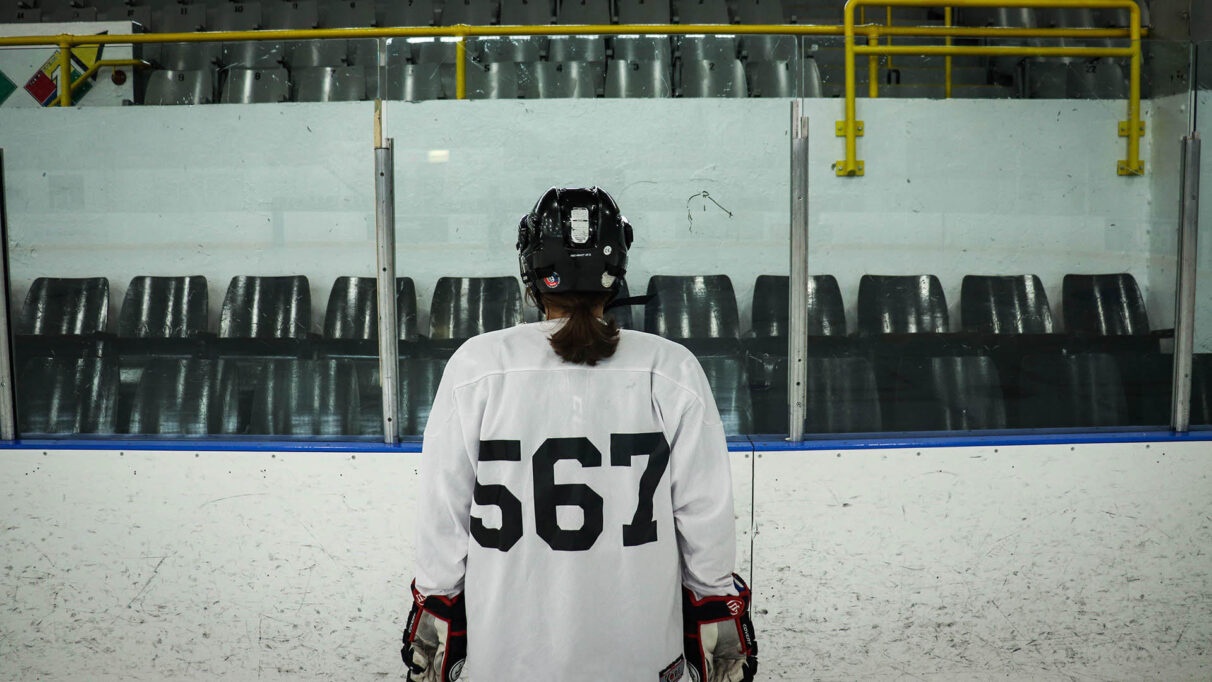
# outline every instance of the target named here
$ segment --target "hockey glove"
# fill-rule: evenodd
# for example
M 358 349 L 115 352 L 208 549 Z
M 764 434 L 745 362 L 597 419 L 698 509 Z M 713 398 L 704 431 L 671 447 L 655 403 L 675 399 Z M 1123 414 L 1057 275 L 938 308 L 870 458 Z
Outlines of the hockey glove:
M 414 580 L 412 587 L 413 603 L 404 634 L 401 654 L 409 672 L 406 679 L 410 682 L 453 682 L 459 679 L 465 662 L 467 642 L 467 623 L 463 593 L 450 597 L 421 595 L 416 589 Z
M 683 589 L 684 648 L 691 679 L 695 682 L 753 682 L 757 669 L 757 646 L 749 613 L 751 592 L 740 576 L 733 575 L 738 596 L 709 596 L 700 600 L 688 589 Z

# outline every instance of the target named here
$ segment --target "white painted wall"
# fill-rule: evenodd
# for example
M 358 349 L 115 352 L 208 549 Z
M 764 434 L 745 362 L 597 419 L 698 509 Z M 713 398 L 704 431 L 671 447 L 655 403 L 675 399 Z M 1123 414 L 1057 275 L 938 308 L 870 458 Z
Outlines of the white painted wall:
M 1151 444 L 832 452 L 733 453 L 741 570 L 747 573 L 751 522 L 755 524 L 752 577 L 763 679 L 810 680 L 1073 680 L 1207 679 L 1212 672 L 1212 587 L 1208 554 L 1212 549 L 1212 444 Z M 412 571 L 411 523 L 417 483 L 416 454 L 54 451 L 19 450 L 0 456 L 0 596 L 0 679 L 361 679 L 401 675 L 398 648 Z
M 0 143 L 7 153 L 13 294 L 18 306 L 34 276 L 105 276 L 111 279 L 113 317 L 129 278 L 143 274 L 205 274 L 211 281 L 212 327 L 229 278 L 239 274 L 309 274 L 317 331 L 334 277 L 373 274 L 373 167 L 370 103 L 131 108 L 54 111 L 0 111 Z M 1126 111 L 1122 102 L 1032 101 L 862 101 L 859 110 L 868 130 L 859 147 L 868 169 L 866 178 L 836 178 L 830 168 L 842 151 L 832 127 L 841 110 L 838 100 L 811 100 L 811 269 L 838 276 L 853 325 L 858 280 L 864 273 L 940 275 L 958 328 L 959 287 L 964 274 L 1035 273 L 1042 277 L 1059 316 L 1061 278 L 1067 272 L 1133 272 L 1144 289 L 1155 327 L 1171 325 L 1173 305 L 1173 197 L 1166 187 L 1166 169 L 1177 166 L 1177 147 L 1153 146 L 1162 113 L 1146 102 L 1148 178 L 1119 178 L 1113 170 L 1125 151 L 1115 127 Z M 400 272 L 417 280 L 424 324 L 433 281 L 445 274 L 515 274 L 515 224 L 548 185 L 594 182 L 612 191 L 636 226 L 640 245 L 634 256 L 631 281 L 642 290 L 649 274 L 727 273 L 736 286 L 745 328 L 755 276 L 787 271 L 788 102 L 758 100 L 556 101 L 389 103 L 387 133 L 396 139 Z M 430 151 L 447 151 L 446 162 L 430 162 Z M 706 190 L 724 209 L 696 195 Z

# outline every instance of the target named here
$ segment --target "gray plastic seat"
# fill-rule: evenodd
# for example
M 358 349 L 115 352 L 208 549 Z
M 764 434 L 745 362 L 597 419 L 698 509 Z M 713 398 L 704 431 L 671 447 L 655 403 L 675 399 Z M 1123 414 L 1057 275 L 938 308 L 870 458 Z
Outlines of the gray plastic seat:
M 319 9 L 317 0 L 267 0 L 262 9 L 262 16 L 265 29 L 309 29 L 316 28 L 319 22 Z
M 945 333 L 949 331 L 948 311 L 944 291 L 938 278 L 932 275 L 889 276 L 876 275 L 863 275 L 860 281 L 858 300 L 858 330 L 864 334 Z
M 217 43 L 200 43 L 165 43 L 160 46 L 160 55 L 157 61 L 159 67 L 168 70 L 186 71 L 193 70 L 200 70 L 212 68 L 219 59 L 221 48 Z
M 884 427 L 878 389 L 871 362 L 864 357 L 809 357 L 805 359 L 806 371 L 805 433 L 858 433 L 879 431 Z M 787 419 L 785 406 L 780 420 L 785 426 Z M 779 429 L 774 432 L 781 433 L 786 429 Z
M 617 0 L 618 24 L 672 24 L 672 14 L 669 0 Z
M 123 337 L 134 338 L 186 338 L 208 330 L 208 291 L 206 278 L 202 276 L 166 277 L 140 276 L 132 279 L 125 293 L 119 317 L 118 334 Z
M 24 362 L 18 375 L 17 394 L 18 427 L 22 438 L 37 434 L 58 435 L 95 434 L 114 434 L 117 430 L 118 365 L 111 357 L 90 356 L 79 358 L 60 356 L 56 357 L 34 357 Z
M 427 26 L 434 25 L 436 18 L 436 10 L 434 0 L 394 0 L 390 2 L 380 2 L 376 4 L 376 16 L 377 24 L 382 27 L 407 26 Z
M 618 60 L 611 60 L 607 66 L 605 89 L 605 96 L 613 98 L 638 98 L 671 97 L 673 93 L 672 80 L 668 62 L 655 61 L 641 62 Z
M 443 25 L 450 26 L 458 24 L 479 25 L 490 25 L 494 23 L 498 13 L 498 8 L 496 0 L 446 0 L 443 6 L 441 20 Z
M 795 36 L 787 35 L 744 35 L 739 38 L 741 51 L 749 61 L 793 61 L 798 57 L 797 40 Z
M 257 435 L 312 436 L 342 436 L 361 435 L 362 421 L 356 369 L 353 361 L 346 359 L 320 359 L 316 360 L 282 359 L 269 361 L 263 380 L 257 386 L 254 393 L 249 433 Z
M 725 433 L 730 436 L 753 433 L 753 411 L 749 393 L 748 380 L 745 363 L 740 357 L 733 355 L 716 355 L 697 355 L 706 376 L 718 409 Z
M 377 280 L 372 277 L 338 277 L 334 283 L 328 300 L 324 328 L 324 337 L 331 339 L 378 339 L 377 312 Z M 413 341 L 418 339 L 416 294 L 413 279 L 406 277 L 397 278 L 396 302 L 398 332 L 400 340 Z
M 1053 332 L 1053 320 L 1046 292 L 1039 277 L 1032 275 L 1010 276 L 983 276 L 969 275 L 964 277 L 961 290 L 961 318 L 964 331 L 988 334 L 1041 334 Z
M 671 339 L 739 339 L 739 313 L 732 283 L 728 275 L 703 275 L 687 276 L 655 275 L 650 278 L 647 293 L 655 297 L 645 305 L 645 331 Z
M 1063 313 L 1067 332 L 1105 336 L 1130 335 L 1144 335 L 1149 333 L 1150 327 L 1146 308 L 1137 282 L 1130 273 L 1088 275 L 1070 274 L 1065 276 L 1063 282 Z
M 471 63 L 466 66 L 466 97 L 470 99 L 515 99 L 519 97 L 519 76 L 517 66 L 514 62 L 497 62 L 484 64 Z
M 537 37 L 515 37 L 503 36 L 468 39 L 467 46 L 469 54 L 474 54 L 483 63 L 503 63 L 536 62 L 540 60 L 543 49 L 546 44 L 545 39 L 541 40 Z
M 604 89 L 604 64 L 599 62 L 539 62 L 526 65 L 527 70 L 531 77 L 522 82 L 523 97 L 529 98 L 594 98 Z
M 783 337 L 789 333 L 789 278 L 784 275 L 761 275 L 756 278 L 751 309 L 752 320 L 751 329 L 756 337 Z M 845 312 L 839 285 L 833 275 L 814 275 L 809 278 L 806 297 L 807 331 L 810 336 L 846 336 Z
M 557 23 L 564 25 L 604 25 L 612 23 L 610 4 L 609 0 L 560 0 L 557 12 Z
M 1119 63 L 1109 59 L 1100 59 L 1087 62 L 1078 62 L 1073 69 L 1068 71 L 1068 91 L 1070 97 L 1082 99 L 1127 99 L 1129 92 L 1129 84 L 1123 68 Z
M 455 64 L 457 57 L 457 41 L 437 38 L 430 39 L 420 38 L 407 41 L 412 57 L 416 63 Z
M 522 301 L 520 285 L 516 277 L 441 277 L 436 283 L 430 308 L 430 338 L 435 340 L 464 339 L 486 332 L 515 326 L 522 322 Z
M 430 64 L 407 64 L 396 70 L 389 70 L 388 79 L 388 98 L 394 100 L 420 101 L 440 99 L 443 95 L 443 81 L 440 64 Z
M 334 67 L 347 65 L 351 61 L 349 53 L 349 41 L 328 39 L 326 40 L 312 40 L 288 41 L 284 43 L 285 52 L 283 58 L 292 68 L 321 67 Z
M 42 8 L 41 22 L 49 23 L 97 22 L 97 9 L 93 7 L 79 7 L 67 5 L 59 5 Z
M 1048 58 L 1026 59 L 1025 66 L 1025 90 L 1028 97 L 1035 99 L 1063 99 L 1069 97 L 1069 72 L 1076 67 L 1072 59 L 1063 58 L 1057 59 Z
M 956 25 L 961 26 L 1028 28 L 1037 28 L 1035 9 L 1022 7 L 991 8 L 969 7 L 957 8 L 955 20 Z
M 405 357 L 400 359 L 398 373 L 397 423 L 398 433 L 405 436 L 415 436 L 423 434 L 447 360 L 445 357 Z M 382 434 L 382 408 L 381 389 L 362 394 L 361 434 Z
M 295 89 L 295 101 L 304 102 L 352 101 L 360 101 L 366 98 L 366 78 L 364 69 L 357 67 L 311 67 L 294 69 L 293 74 L 293 85 Z
M 796 83 L 799 77 L 793 69 L 793 62 L 782 61 L 776 62 L 757 62 L 751 61 L 746 64 L 746 75 L 750 97 L 769 97 L 790 98 L 796 96 Z M 821 97 L 821 86 L 818 72 L 813 71 L 805 76 L 805 96 L 814 97 Z M 805 60 L 805 65 L 815 66 L 815 61 Z
M 240 41 L 222 43 L 220 47 L 220 61 L 225 65 L 249 68 L 270 68 L 278 66 L 282 60 L 282 44 L 276 41 Z M 262 25 L 262 5 L 258 2 L 232 3 L 219 4 L 211 8 L 208 29 L 216 31 L 248 31 L 257 30 Z
M 613 59 L 640 62 L 649 62 L 658 61 L 664 63 L 667 67 L 673 62 L 670 38 L 663 36 L 616 36 L 612 40 Z
M 744 70 L 740 60 L 733 59 L 728 61 L 718 62 L 699 60 L 682 62 L 680 76 L 680 93 L 682 97 L 747 97 L 747 89 Z
M 223 87 L 222 103 L 272 103 L 288 101 L 290 93 L 290 84 L 287 70 L 283 68 L 269 69 L 254 69 L 232 68 L 226 70 L 226 81 Z
M 364 28 L 372 26 L 376 21 L 376 4 L 371 0 L 341 0 L 337 2 L 328 2 L 318 5 L 318 28 Z
M 990 357 L 974 356 L 921 357 L 905 356 L 898 362 L 890 404 L 885 406 L 885 416 L 891 415 L 891 423 L 885 427 L 900 431 L 940 431 L 1001 429 L 1007 426 L 1006 406 L 999 372 Z
M 676 0 L 674 8 L 678 24 L 730 24 L 731 20 L 725 0 Z
M 37 23 L 41 21 L 41 11 L 37 8 L 29 8 L 19 7 L 14 4 L 7 4 L 0 8 L 0 23 Z
M 17 333 L 36 335 L 86 335 L 106 331 L 109 300 L 109 284 L 107 278 L 50 278 L 42 277 L 34 280 L 26 296 Z
M 553 36 L 548 43 L 548 51 L 547 60 L 555 62 L 569 62 L 573 61 L 602 62 L 606 60 L 606 38 L 599 36 Z
M 162 70 L 152 71 L 149 77 L 144 97 L 144 105 L 177 105 L 208 104 L 214 102 L 214 71 L 208 68 L 202 70 L 182 71 Z
M 702 36 L 683 36 L 678 41 L 679 55 L 683 62 L 699 60 L 714 61 L 725 61 L 737 58 L 738 54 L 738 42 L 736 37 L 724 35 L 704 35 Z
M 781 0 L 742 0 L 736 4 L 736 14 L 738 23 L 753 25 L 774 25 L 786 23 L 784 16 L 784 8 Z
M 1122 426 L 1126 424 L 1128 412 L 1123 380 L 1114 357 L 1108 354 L 1080 353 L 1071 355 L 1036 355 L 1023 358 L 1020 370 L 1020 393 L 1017 397 L 1015 426 L 1033 428 Z
M 219 332 L 220 338 L 306 338 L 311 326 L 311 300 L 308 279 L 304 276 L 284 276 L 276 277 L 254 276 L 237 276 L 232 278 L 222 305 Z
M 129 417 L 123 431 L 129 434 L 202 436 L 238 433 L 241 427 L 235 377 L 235 366 L 228 361 L 199 358 L 152 358 L 144 368 L 131 400 Z
M 554 15 L 551 0 L 501 0 L 499 12 L 499 24 L 504 25 L 516 26 L 523 25 L 544 25 L 553 23 Z

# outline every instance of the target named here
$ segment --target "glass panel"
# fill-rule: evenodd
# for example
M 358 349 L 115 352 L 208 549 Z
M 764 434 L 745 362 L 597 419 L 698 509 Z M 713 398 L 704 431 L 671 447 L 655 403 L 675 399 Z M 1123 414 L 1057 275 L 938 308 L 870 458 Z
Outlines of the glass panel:
M 1200 189 L 1201 203 L 1199 216 L 1200 228 L 1197 267 L 1196 313 L 1194 335 L 1194 356 L 1192 369 L 1191 422 L 1193 428 L 1207 428 L 1212 425 L 1212 294 L 1212 231 L 1212 149 L 1204 148 L 1202 152 L 1201 161 Z M 1197 91 L 1196 128 L 1204 138 L 1212 129 L 1212 42 L 1196 43 Z
M 810 297 L 810 318 L 818 320 L 809 344 L 809 434 L 882 431 L 949 432 L 1027 428 L 1164 427 L 1168 422 L 1176 262 L 1178 140 L 1185 115 L 1185 96 L 1157 86 L 1143 108 L 1147 132 L 1140 149 L 1148 173 L 1143 177 L 1117 176 L 1117 161 L 1126 158 L 1127 141 L 1114 133 L 1128 112 L 1126 101 L 1109 95 L 1079 99 L 1065 86 L 1048 99 L 1010 103 L 865 100 L 858 103 L 866 134 L 857 143 L 867 173 L 861 178 L 836 178 L 830 165 L 844 150 L 831 129 L 837 107 L 808 105 L 814 122 L 809 256 L 818 296 Z M 1149 55 L 1181 55 L 1182 45 L 1152 43 Z M 1184 62 L 1173 73 L 1175 83 L 1188 82 Z M 831 323 L 844 310 L 846 325 Z
M 317 104 L 267 104 L 196 108 L 134 107 L 73 111 L 0 109 L 0 146 L 6 150 L 11 303 L 15 332 L 19 429 L 22 436 L 181 436 L 370 438 L 379 413 L 359 403 L 364 387 L 377 379 L 365 366 L 376 366 L 377 347 L 371 336 L 374 306 L 363 301 L 361 289 L 341 286 L 347 277 L 373 277 L 375 259 L 371 137 L 373 105 L 365 101 Z
M 742 73 L 744 91 L 762 95 L 733 102 L 687 96 L 675 102 L 669 38 L 625 36 L 605 40 L 606 61 L 558 62 L 550 56 L 574 48 L 523 38 L 482 40 L 469 48 L 468 96 L 476 98 L 543 100 L 476 104 L 453 101 L 390 102 L 385 134 L 395 139 L 397 274 L 401 279 L 400 318 L 416 310 L 416 337 L 406 337 L 401 324 L 401 434 L 421 434 L 446 359 L 468 336 L 539 319 L 539 311 L 524 298 L 516 250 L 518 221 L 550 187 L 599 187 L 610 193 L 636 232 L 625 282 L 629 295 L 656 294 L 654 302 L 611 310 L 622 327 L 661 334 L 687 346 L 698 356 L 711 382 L 729 434 L 786 433 L 787 278 L 789 206 L 789 98 L 797 88 L 800 57 L 793 38 L 746 40 L 743 50 L 772 58 L 748 62 L 768 69 Z M 389 41 L 388 87 L 400 96 L 426 100 L 449 98 L 450 83 L 440 83 L 445 61 L 433 66 L 409 42 L 407 59 L 397 41 Z M 511 61 L 524 52 L 537 58 L 531 62 Z M 707 83 L 700 94 L 715 96 L 715 84 Z M 617 96 L 634 98 L 626 103 L 608 101 Z

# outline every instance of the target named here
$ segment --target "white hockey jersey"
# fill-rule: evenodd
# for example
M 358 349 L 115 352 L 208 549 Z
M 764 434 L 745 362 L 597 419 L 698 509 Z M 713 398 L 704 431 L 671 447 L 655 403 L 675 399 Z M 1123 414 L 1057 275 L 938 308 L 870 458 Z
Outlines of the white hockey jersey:
M 707 380 L 696 358 L 682 346 L 653 335 L 623 330 L 615 355 L 592 367 L 562 361 L 547 342 L 561 320 L 527 324 L 471 338 L 454 354 L 445 370 L 424 435 L 417 533 L 416 587 L 423 595 L 465 593 L 468 621 L 467 676 L 476 682 L 678 682 L 682 652 L 681 585 L 701 595 L 734 594 L 735 531 L 731 479 L 724 432 Z

